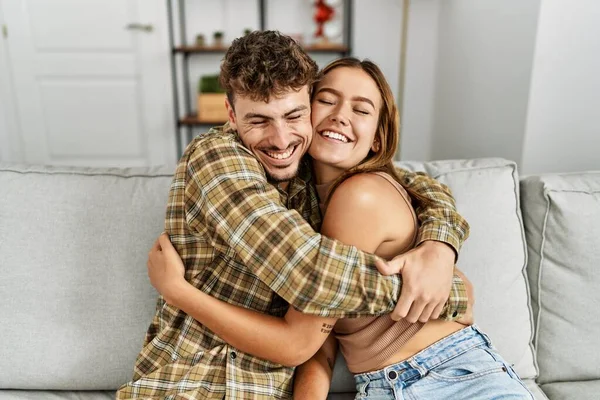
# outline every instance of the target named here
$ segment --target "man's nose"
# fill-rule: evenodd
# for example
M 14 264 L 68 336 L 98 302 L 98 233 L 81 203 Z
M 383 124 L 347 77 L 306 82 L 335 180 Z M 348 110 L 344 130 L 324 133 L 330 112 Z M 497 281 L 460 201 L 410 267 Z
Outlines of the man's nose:
M 274 124 L 271 128 L 269 140 L 270 144 L 280 150 L 284 150 L 288 148 L 293 141 L 293 137 L 292 133 L 290 129 L 281 124 Z

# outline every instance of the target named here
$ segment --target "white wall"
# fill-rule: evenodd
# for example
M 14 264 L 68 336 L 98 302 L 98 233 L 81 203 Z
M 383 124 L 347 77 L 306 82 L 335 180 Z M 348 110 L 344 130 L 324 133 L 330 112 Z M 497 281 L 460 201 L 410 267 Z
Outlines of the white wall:
M 0 32 L 0 161 L 7 162 L 21 160 L 20 145 L 14 132 L 17 132 L 16 110 L 12 90 L 11 78 L 7 56 L 6 41 Z M 0 28 L 4 22 L 0 13 Z
M 600 126 L 597 122 L 600 98 L 600 2 L 596 0 L 489 0 L 481 1 L 459 0 L 412 0 L 410 13 L 406 75 L 402 153 L 402 159 L 427 159 L 503 157 L 517 161 L 522 174 L 591 170 L 600 170 Z
M 400 159 L 405 160 L 431 160 L 435 97 L 438 50 L 438 34 L 440 5 L 439 0 L 413 0 L 410 6 L 408 23 L 406 64 L 405 71 L 404 98 L 403 111 L 401 120 L 402 126 L 401 134 Z
M 8 134 L 8 129 L 6 123 L 5 111 L 5 107 L 2 96 L 0 96 L 0 161 L 7 161 L 9 156 L 10 144 Z M 2 70 L 0 70 L 0 74 L 2 74 Z
M 520 161 L 527 112 L 527 105 L 540 0 L 489 0 L 483 1 L 453 0 L 441 2 L 437 70 L 437 79 L 432 157 L 436 159 L 485 157 L 502 157 Z
M 0 103 L 0 162 L 8 160 L 9 155 L 9 151 L 8 132 L 6 126 L 4 114 L 4 111 Z
M 367 58 L 378 64 L 389 83 L 396 98 L 398 97 L 400 70 L 400 56 L 402 25 L 402 0 L 354 0 L 353 37 L 353 56 L 360 58 Z
M 522 173 L 530 173 L 590 170 L 600 170 L 600 2 L 596 0 L 561 1 L 557 0 L 542 1 L 529 104 L 529 110 L 524 144 Z

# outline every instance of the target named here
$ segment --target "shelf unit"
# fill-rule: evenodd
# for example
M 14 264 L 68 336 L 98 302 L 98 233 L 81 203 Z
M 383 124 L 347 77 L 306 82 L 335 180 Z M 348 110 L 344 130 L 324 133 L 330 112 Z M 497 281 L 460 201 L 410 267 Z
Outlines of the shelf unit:
M 167 0 L 170 45 L 171 51 L 171 65 L 175 121 L 176 151 L 179 159 L 185 147 L 193 138 L 194 128 L 205 126 L 215 126 L 223 124 L 227 121 L 220 121 L 205 119 L 192 112 L 192 100 L 190 94 L 190 59 L 195 56 L 200 56 L 204 54 L 225 54 L 228 46 L 197 46 L 187 44 L 185 4 L 186 0 Z M 343 0 L 344 17 L 343 22 L 343 43 L 339 44 L 303 46 L 308 53 L 319 53 L 338 54 L 345 57 L 352 53 L 351 45 L 352 41 L 352 0 Z M 259 20 L 259 30 L 266 30 L 266 9 L 268 0 L 258 0 Z M 181 44 L 175 44 L 175 35 L 174 4 L 177 1 L 179 37 Z M 179 87 L 180 79 L 183 92 L 183 105 L 180 104 Z M 180 71 L 177 65 L 177 57 L 182 57 Z

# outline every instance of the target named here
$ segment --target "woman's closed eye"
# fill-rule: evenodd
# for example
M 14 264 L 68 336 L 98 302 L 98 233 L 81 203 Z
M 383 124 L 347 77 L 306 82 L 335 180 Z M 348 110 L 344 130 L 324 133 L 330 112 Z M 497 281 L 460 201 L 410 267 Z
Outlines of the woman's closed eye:
M 370 113 L 371 112 L 361 109 L 356 109 L 355 107 L 354 111 L 359 114 L 364 115 L 369 115 Z
M 330 100 L 326 99 L 317 99 L 317 102 L 322 103 L 320 104 L 333 105 L 334 103 L 334 102 Z

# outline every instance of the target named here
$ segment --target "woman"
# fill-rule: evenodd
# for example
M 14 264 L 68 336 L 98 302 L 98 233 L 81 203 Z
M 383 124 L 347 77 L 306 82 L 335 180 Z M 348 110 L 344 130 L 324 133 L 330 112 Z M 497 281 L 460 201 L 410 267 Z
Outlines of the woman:
M 424 323 L 393 322 L 389 316 L 338 320 L 303 314 L 291 308 L 282 319 L 227 304 L 204 294 L 205 303 L 182 309 L 233 346 L 262 358 L 285 365 L 298 365 L 294 386 L 295 398 L 326 398 L 338 344 L 356 381 L 359 399 L 442 398 L 533 398 L 512 369 L 497 353 L 486 336 L 475 326 L 466 327 L 458 322 L 434 320 Z M 312 105 L 313 140 L 309 151 L 324 215 L 321 233 L 386 259 L 411 249 L 415 244 L 418 225 L 412 203 L 425 200 L 403 187 L 395 173 L 392 161 L 398 142 L 398 116 L 392 93 L 379 68 L 372 62 L 346 58 L 332 62 L 322 72 L 322 78 L 314 87 Z M 190 285 L 183 278 L 183 263 L 164 235 L 149 256 L 149 273 L 152 283 L 168 301 L 181 285 Z M 170 279 L 154 274 L 154 265 L 169 265 Z

